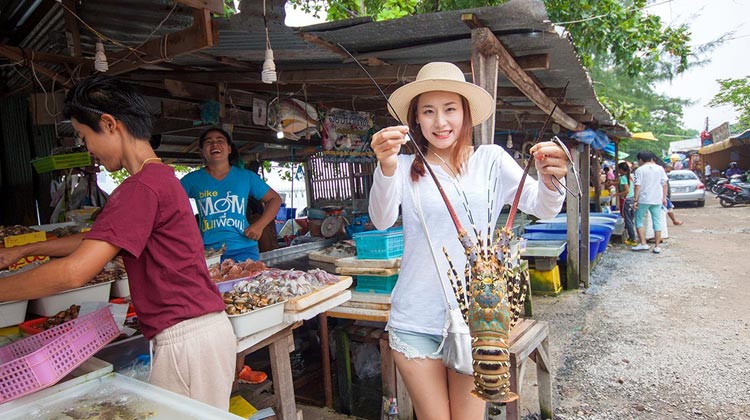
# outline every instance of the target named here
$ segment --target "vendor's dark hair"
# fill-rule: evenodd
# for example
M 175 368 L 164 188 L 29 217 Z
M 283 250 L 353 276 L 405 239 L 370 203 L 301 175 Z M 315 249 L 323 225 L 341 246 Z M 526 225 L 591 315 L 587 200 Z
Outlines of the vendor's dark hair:
M 102 115 L 106 113 L 121 121 L 130 134 L 136 138 L 146 140 L 150 140 L 153 121 L 151 110 L 145 98 L 130 84 L 108 76 L 96 75 L 83 80 L 70 90 L 66 96 L 63 111 L 64 116 L 69 119 L 74 118 L 79 122 L 89 127 L 95 132 L 101 132 L 100 121 Z
M 240 157 L 237 149 L 234 145 L 231 136 L 228 132 L 223 129 L 219 127 L 210 127 L 201 133 L 199 137 L 199 147 L 202 149 L 204 145 L 206 138 L 210 132 L 217 132 L 224 136 L 230 148 L 230 153 L 228 159 L 230 164 L 236 166 L 238 165 Z

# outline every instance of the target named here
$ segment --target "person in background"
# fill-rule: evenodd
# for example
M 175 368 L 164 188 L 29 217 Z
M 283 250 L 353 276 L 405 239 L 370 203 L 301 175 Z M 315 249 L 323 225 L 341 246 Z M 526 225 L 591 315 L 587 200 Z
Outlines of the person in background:
M 483 419 L 485 402 L 471 395 L 473 377 L 447 368 L 441 359 L 447 312 L 446 296 L 440 282 L 449 290 L 448 262 L 443 253 L 443 245 L 456 267 L 465 267 L 466 257 L 448 212 L 435 184 L 426 173 L 426 165 L 430 165 L 436 172 L 463 225 L 472 232 L 468 214 L 463 209 L 460 190 L 464 192 L 474 215 L 489 215 L 476 218 L 478 231 L 487 231 L 488 225 L 494 227 L 502 207 L 513 200 L 523 171 L 508 153 L 497 144 L 472 147 L 472 127 L 487 119 L 496 109 L 495 100 L 482 88 L 465 81 L 463 71 L 452 63 L 432 62 L 423 66 L 414 81 L 399 88 L 390 97 L 392 115 L 409 125 L 386 127 L 373 135 L 371 145 L 378 160 L 369 202 L 369 215 L 377 229 L 386 229 L 395 223 L 401 210 L 405 247 L 398 281 L 392 292 L 392 302 L 388 327 L 393 357 L 420 419 Z M 552 177 L 565 178 L 568 161 L 564 151 L 552 142 L 542 142 L 531 148 L 540 180 L 527 179 L 518 209 L 541 218 L 553 217 L 561 208 L 564 198 L 553 185 Z M 407 139 L 407 132 L 424 154 L 426 161 L 413 155 L 398 154 Z M 488 191 L 494 191 L 494 207 L 489 208 Z M 457 305 L 455 296 L 450 294 L 451 305 Z M 420 213 L 429 231 L 428 240 Z
M 684 222 L 677 219 L 674 210 L 674 205 L 671 201 L 671 188 L 669 184 L 669 175 L 673 168 L 671 165 L 666 165 L 665 170 L 667 177 L 667 201 L 666 206 L 667 214 L 668 218 L 672 221 L 673 225 L 678 226 L 683 224 Z
M 708 163 L 706 163 L 704 169 L 704 175 L 705 177 L 704 182 L 708 181 L 711 178 L 712 174 L 712 168 L 710 164 Z
M 235 374 L 236 338 L 224 309 L 225 305 L 208 272 L 201 240 L 189 200 L 170 166 L 161 163 L 149 143 L 152 119 L 147 102 L 130 84 L 104 76 L 96 76 L 82 81 L 67 93 L 63 110 L 64 116 L 70 119 L 77 137 L 82 140 L 91 154 L 111 173 L 125 168 L 130 175 L 112 193 L 103 209 L 87 233 L 0 250 L 0 268 L 6 267 L 26 255 L 47 255 L 59 258 L 20 274 L 0 279 L 0 301 L 33 299 L 80 287 L 90 281 L 115 256 L 121 255 L 128 276 L 132 302 L 137 311 L 143 335 L 150 341 L 154 349 L 149 382 L 160 387 L 227 410 Z
M 623 217 L 628 238 L 624 240 L 625 245 L 633 246 L 638 245 L 634 221 L 635 216 L 634 203 L 634 193 L 633 182 L 631 174 L 630 167 L 627 162 L 620 162 L 618 166 L 619 182 L 617 195 L 620 201 L 621 214 Z
M 650 213 L 654 233 L 655 245 L 652 251 L 657 254 L 661 252 L 661 207 L 667 204 L 667 176 L 664 170 L 657 162 L 658 158 L 651 151 L 642 151 L 637 154 L 639 165 L 635 172 L 634 181 L 635 189 L 634 193 L 635 223 L 640 243 L 630 249 L 634 251 L 646 251 L 650 248 L 647 244 L 644 223 L 646 212 Z
M 195 199 L 198 208 L 199 224 L 205 248 L 219 249 L 224 245 L 225 251 L 221 258 L 222 261 L 230 257 L 233 261 L 259 260 L 260 256 L 258 242 L 266 226 L 274 220 L 281 205 L 281 196 L 254 172 L 238 167 L 239 155 L 230 136 L 225 130 L 213 127 L 206 130 L 199 136 L 199 145 L 207 166 L 184 176 L 181 180 L 182 185 L 189 197 Z M 246 215 L 249 196 L 263 202 L 264 210 L 259 218 L 250 225 Z
M 728 169 L 727 170 L 725 175 L 728 178 L 734 175 L 740 175 L 744 172 L 739 168 L 737 162 L 731 162 Z

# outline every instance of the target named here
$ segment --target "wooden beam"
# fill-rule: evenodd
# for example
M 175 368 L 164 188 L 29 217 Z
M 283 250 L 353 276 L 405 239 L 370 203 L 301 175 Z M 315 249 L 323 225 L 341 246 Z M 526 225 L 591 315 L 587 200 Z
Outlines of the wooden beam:
M 526 106 L 510 105 L 498 103 L 498 111 L 506 112 L 535 114 L 545 112 L 534 106 Z M 585 106 L 581 105 L 559 105 L 560 108 L 567 113 L 572 114 L 586 114 Z
M 251 69 L 256 69 L 257 67 L 252 65 L 248 63 L 245 63 L 230 57 L 220 56 L 214 56 L 209 54 L 198 52 L 192 53 L 192 55 L 205 59 L 229 66 L 246 70 Z
M 524 56 L 520 56 L 516 57 L 516 61 L 521 68 L 525 71 L 544 70 L 549 70 L 550 59 L 549 54 L 543 53 L 545 54 L 533 54 Z
M 182 4 L 195 9 L 207 9 L 211 12 L 224 17 L 224 8 L 222 0 L 174 0 L 175 3 Z
M 25 55 L 29 60 L 44 62 L 54 64 L 73 64 L 78 65 L 90 61 L 79 57 L 75 57 L 57 54 L 47 53 L 37 51 L 29 49 L 20 48 L 6 45 L 4 48 L 17 54 L 22 57 Z
M 204 100 L 215 100 L 218 95 L 218 89 L 214 86 L 210 86 L 201 84 L 179 81 L 171 79 L 164 79 L 164 85 L 169 93 L 174 97 L 181 98 Z
M 72 55 L 75 57 L 81 57 L 82 53 L 81 52 L 80 33 L 76 17 L 68 10 L 75 11 L 77 10 L 75 0 L 63 0 L 61 3 L 67 7 L 64 14 L 64 17 L 66 25 L 66 33 L 69 33 L 71 38 L 67 41 L 72 45 Z
M 509 87 L 497 87 L 497 96 L 499 99 L 504 98 L 527 98 L 523 91 L 517 88 Z M 563 92 L 563 88 L 541 88 L 542 92 L 549 97 L 558 97 Z
M 486 27 L 479 19 L 475 14 L 469 13 L 461 14 L 460 18 L 463 23 L 467 25 L 471 29 L 475 29 L 479 28 Z
M 323 48 L 343 57 L 350 58 L 348 54 L 335 44 L 331 43 L 320 38 L 310 33 L 302 32 L 298 32 L 298 35 L 305 41 Z
M 202 121 L 201 114 L 200 105 L 195 103 L 164 99 L 161 103 L 161 118 L 180 120 L 197 121 Z M 223 122 L 234 125 L 250 127 L 258 127 L 253 123 L 252 112 L 238 109 L 226 109 L 226 118 Z
M 472 30 L 472 49 L 475 49 L 485 55 L 497 55 L 499 60 L 499 66 L 509 80 L 517 87 L 533 102 L 541 109 L 547 113 L 552 112 L 554 105 L 554 101 L 549 98 L 536 83 L 517 63 L 512 55 L 490 30 L 486 28 L 480 28 Z M 552 118 L 562 126 L 574 131 L 580 131 L 584 129 L 583 125 L 572 118 L 561 109 L 557 108 L 554 111 Z
M 65 87 L 70 87 L 71 85 L 70 80 L 51 70 L 39 64 L 33 64 L 33 61 L 29 61 L 31 57 L 24 57 L 16 52 L 5 46 L 0 45 L 0 55 L 1 55 L 15 62 L 23 62 L 28 67 L 33 68 L 34 71 L 43 75 L 51 79 Z
M 485 55 L 475 48 L 472 48 L 471 61 L 472 59 L 472 66 L 476 72 L 474 83 L 487 91 L 492 98 L 492 102 L 497 108 L 497 92 L 498 70 L 499 65 L 497 55 Z M 474 145 L 490 144 L 494 144 L 495 122 L 495 118 L 496 112 L 493 112 L 489 118 L 474 128 Z M 472 39 L 476 33 L 472 30 Z M 466 15 L 461 15 L 463 20 Z
M 519 118 L 523 121 L 528 122 L 544 122 L 548 116 L 538 113 L 536 114 L 525 114 Z M 580 122 L 589 122 L 593 121 L 593 114 L 567 114 L 572 118 Z M 497 116 L 497 121 L 517 121 L 517 114 L 508 114 L 502 113 Z
M 218 44 L 218 26 L 213 24 L 210 13 L 207 9 L 194 10 L 193 17 L 193 26 L 174 33 L 168 34 L 161 38 L 149 40 L 139 48 L 140 57 L 134 57 L 135 52 L 125 50 L 111 54 L 108 60 L 111 64 L 107 75 L 117 75 L 131 71 L 145 65 L 147 60 L 150 64 L 162 62 L 180 55 L 192 53 Z M 87 68 L 90 72 L 93 68 L 93 63 Z

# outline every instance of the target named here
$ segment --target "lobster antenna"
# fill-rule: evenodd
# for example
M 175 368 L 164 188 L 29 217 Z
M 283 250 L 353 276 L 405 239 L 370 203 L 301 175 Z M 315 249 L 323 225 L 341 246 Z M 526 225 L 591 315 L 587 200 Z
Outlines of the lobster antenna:
M 434 172 L 427 162 L 423 153 L 413 140 L 410 133 L 407 133 L 407 137 L 412 140 L 412 144 L 414 144 L 414 150 L 421 160 L 425 163 L 424 165 L 436 185 L 441 196 L 446 205 L 452 220 L 456 229 L 459 234 L 465 232 L 448 198 Z M 395 109 L 389 101 L 387 96 L 377 82 L 360 62 L 357 58 L 352 55 L 340 42 L 335 44 L 344 51 L 363 71 L 377 88 L 381 95 L 382 95 L 394 117 L 401 125 L 407 125 L 402 122 L 395 111 Z
M 532 154 L 525 168 L 522 176 L 510 210 L 506 225 L 506 229 L 511 229 L 513 225 L 514 220 L 525 181 L 534 160 Z M 548 128 L 554 113 L 560 103 L 565 96 L 568 86 L 570 82 L 568 81 L 558 97 L 552 109 L 548 115 L 542 128 L 533 144 L 536 144 L 540 142 L 544 134 Z

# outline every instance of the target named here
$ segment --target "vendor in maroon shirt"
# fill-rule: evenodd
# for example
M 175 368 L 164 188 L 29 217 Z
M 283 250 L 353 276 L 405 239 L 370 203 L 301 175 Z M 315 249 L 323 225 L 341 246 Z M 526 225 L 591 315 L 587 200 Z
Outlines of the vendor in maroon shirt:
M 170 166 L 161 163 L 149 143 L 152 120 L 148 104 L 130 85 L 108 77 L 99 76 L 84 80 L 67 94 L 64 115 L 70 119 L 77 136 L 108 171 L 113 172 L 124 168 L 131 174 L 112 194 L 88 233 L 12 248 L 0 249 L 0 268 L 6 267 L 26 255 L 47 255 L 61 257 L 37 268 L 0 280 L 0 301 L 32 299 L 83 286 L 102 270 L 106 263 L 121 254 L 128 275 L 132 301 L 137 310 L 144 335 L 155 348 L 150 383 L 227 410 L 235 370 L 236 338 L 224 310 L 225 305 L 207 270 L 202 241 L 188 198 Z

